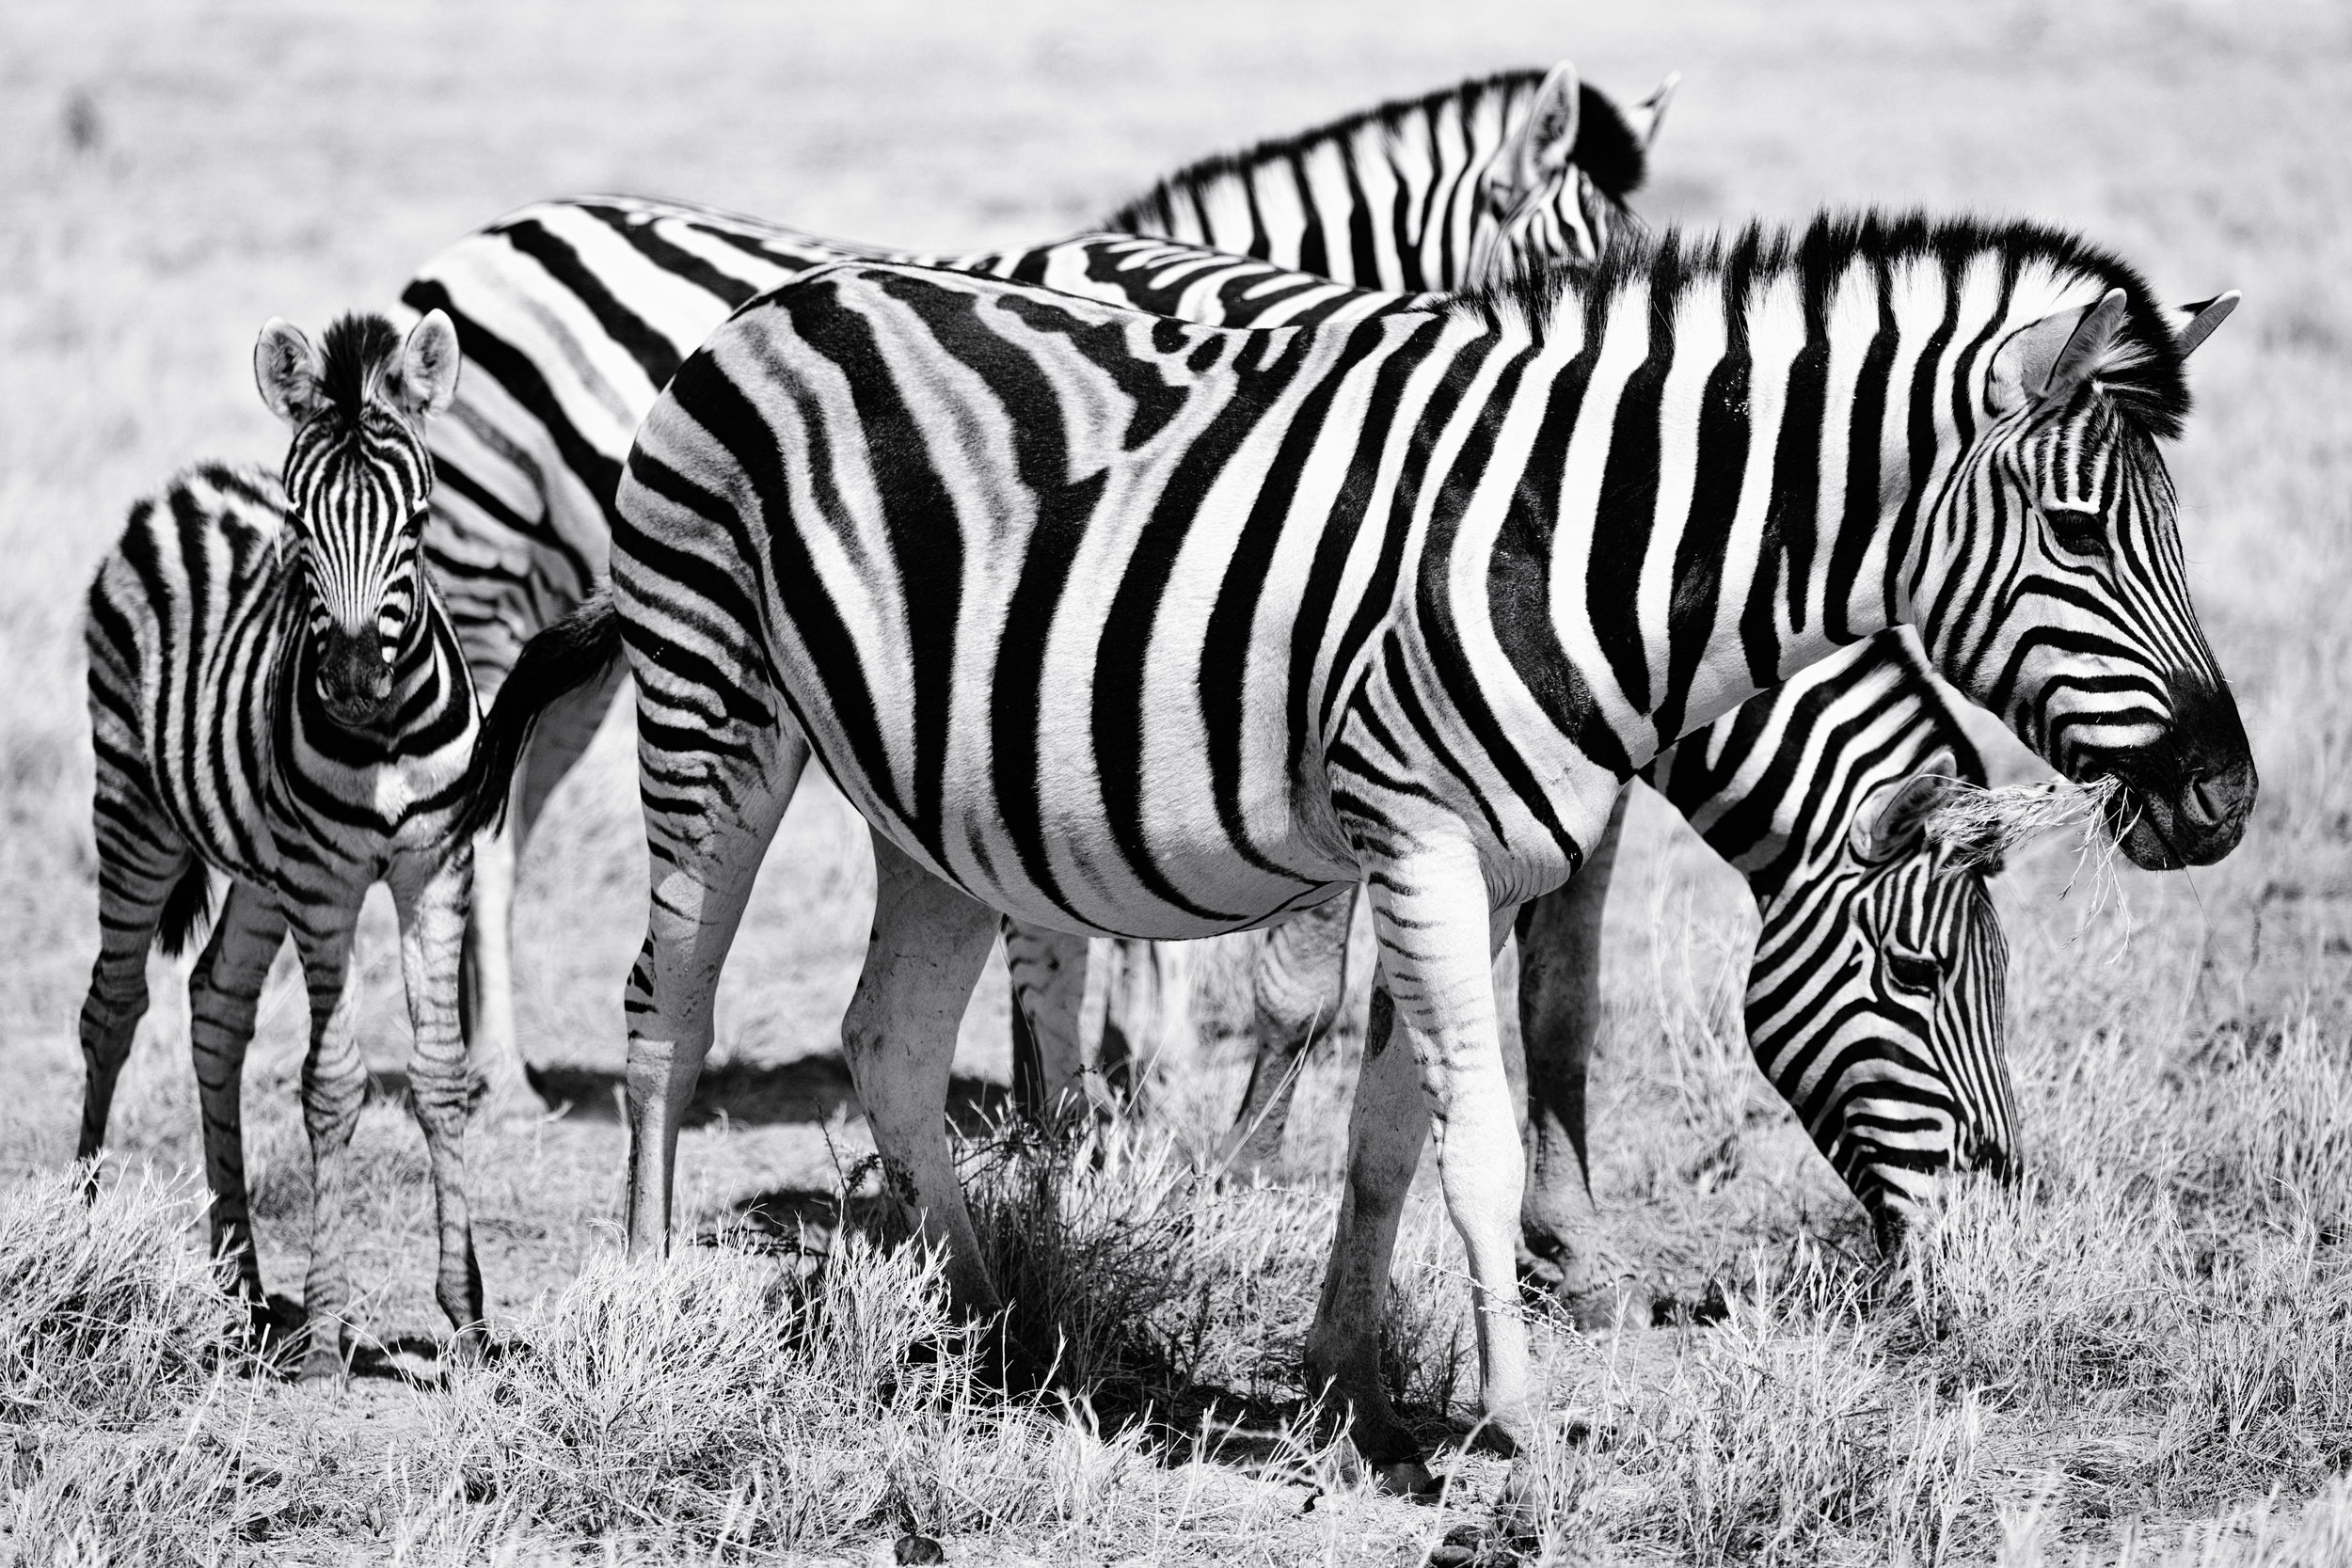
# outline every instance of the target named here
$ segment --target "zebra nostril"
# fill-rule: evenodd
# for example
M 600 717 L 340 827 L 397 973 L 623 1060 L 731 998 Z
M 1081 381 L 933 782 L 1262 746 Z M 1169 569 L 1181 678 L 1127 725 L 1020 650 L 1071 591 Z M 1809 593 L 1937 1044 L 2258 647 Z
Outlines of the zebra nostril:
M 2201 825 L 2209 826 L 2219 823 L 2228 815 L 2229 803 L 2227 792 L 2217 786 L 2211 776 L 2196 780 L 2191 785 L 2189 799 L 2192 814 Z

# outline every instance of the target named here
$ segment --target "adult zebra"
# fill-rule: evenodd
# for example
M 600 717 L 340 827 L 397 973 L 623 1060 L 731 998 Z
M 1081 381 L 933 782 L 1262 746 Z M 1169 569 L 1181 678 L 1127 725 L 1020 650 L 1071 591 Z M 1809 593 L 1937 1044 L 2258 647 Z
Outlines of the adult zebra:
M 1042 279 L 1051 248 L 922 257 L 852 245 L 702 207 L 626 198 L 587 198 L 531 205 L 460 241 L 425 264 L 402 295 L 414 310 L 442 309 L 455 320 L 471 366 L 453 414 L 430 430 L 440 482 L 424 543 L 485 702 L 494 699 L 524 641 L 602 583 L 621 465 L 637 422 L 680 361 L 738 305 L 809 268 L 850 256 L 899 259 Z M 1459 286 L 1553 256 L 1590 256 L 1627 213 L 1674 82 L 1625 112 L 1563 61 L 1549 71 L 1510 71 L 1392 103 L 1180 170 L 1111 216 L 1108 229 L 1175 237 L 1334 279 L 1400 291 Z M 500 1101 L 529 1102 L 512 1010 L 511 908 L 516 858 L 545 800 L 585 748 L 612 697 L 613 677 L 567 697 L 539 726 L 516 795 L 513 832 L 482 846 L 468 944 L 467 1012 L 474 1059 Z M 1012 931 L 1009 946 L 1025 1001 L 1015 1022 L 1040 1021 L 1020 1059 L 1042 1051 L 1058 1081 L 1076 1067 L 1075 1022 L 1085 948 L 1057 933 Z M 1271 299 L 1248 274 L 1157 293 L 1152 308 L 1202 319 L 1273 323 L 1327 312 L 1338 291 L 1290 281 Z M 1097 279 L 1055 277 L 1079 292 L 1117 298 L 1134 274 Z
M 87 623 L 102 941 L 80 1025 L 87 1078 L 78 1157 L 100 1152 L 118 1076 L 147 1003 L 146 948 L 179 952 L 205 916 L 212 870 L 230 879 L 228 897 L 190 979 L 191 1040 L 199 1088 L 215 1249 L 257 1316 L 267 1309 L 250 1227 L 241 1144 L 241 1068 L 271 961 L 291 933 L 309 988 L 312 1029 L 300 1088 L 314 1169 L 305 1376 L 339 1375 L 350 1292 L 342 1259 L 345 1154 L 367 1085 L 345 989 L 351 943 L 366 891 L 379 879 L 393 892 L 414 1040 L 411 1102 L 426 1141 L 436 1190 L 440 1255 L 436 1293 L 465 1352 L 480 1342 L 483 1298 L 463 1184 L 463 1137 L 469 1088 L 457 1017 L 457 965 L 471 863 L 470 840 L 452 825 L 480 723 L 467 666 L 420 557 L 419 537 L 433 483 L 421 425 L 451 404 L 462 359 L 448 318 L 430 313 L 403 340 L 381 315 L 347 315 L 329 326 L 319 348 L 282 320 L 265 325 L 254 355 L 262 400 L 294 429 L 281 473 L 199 466 L 134 507 L 121 543 L 101 564 L 89 593 Z
M 2241 723 L 2190 608 L 2159 438 L 2177 433 L 2188 404 L 2182 357 L 2235 302 L 2230 295 L 2171 316 L 2127 266 L 2071 236 L 2030 226 L 1862 215 L 1717 240 L 1622 241 L 1589 277 L 1566 272 L 1359 325 L 1258 331 L 1193 326 L 992 279 L 853 262 L 813 273 L 736 313 L 678 372 L 640 431 L 621 493 L 612 605 L 567 625 L 549 666 L 593 664 L 625 642 L 638 688 L 641 783 L 655 875 L 647 944 L 628 986 L 633 1075 L 659 1082 L 695 1037 L 751 878 L 811 744 L 872 827 L 880 878 L 874 937 L 843 1034 L 867 1120 L 967 1308 L 993 1307 L 942 1129 L 954 1030 L 1003 911 L 1075 930 L 1180 939 L 1262 923 L 1366 883 L 1383 978 L 1351 1127 L 1350 1180 L 1308 1354 L 1310 1382 L 1349 1406 L 1358 1448 L 1401 1481 L 1426 1479 L 1377 1378 L 1376 1327 L 1403 1193 L 1435 1115 L 1444 1196 L 1473 1277 L 1486 1412 L 1506 1449 L 1531 1433 L 1525 1331 L 1509 1308 L 1522 1156 L 1496 1044 L 1488 960 L 1517 907 L 1574 873 L 1627 776 L 1672 738 L 1862 636 L 1915 623 L 1933 666 L 2073 778 L 2117 781 L 2109 830 L 2142 866 L 2207 863 L 2235 847 L 2258 787 Z

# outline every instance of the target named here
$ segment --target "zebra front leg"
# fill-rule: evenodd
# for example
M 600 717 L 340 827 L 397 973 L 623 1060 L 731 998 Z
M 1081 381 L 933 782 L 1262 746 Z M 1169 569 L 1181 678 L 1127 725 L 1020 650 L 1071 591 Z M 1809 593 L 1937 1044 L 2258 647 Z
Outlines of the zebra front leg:
M 1376 1388 L 1376 1337 L 1396 1223 L 1418 1151 L 1399 1040 L 1410 1053 L 1436 1132 L 1444 1201 L 1467 1254 L 1476 1320 L 1486 1439 L 1502 1453 L 1518 1453 L 1532 1434 L 1530 1367 L 1524 1324 L 1518 1315 L 1513 1237 L 1525 1173 L 1516 1113 L 1502 1058 L 1491 983 L 1491 959 L 1508 931 L 1511 910 L 1493 911 L 1477 858 L 1465 848 L 1382 867 L 1368 882 L 1383 980 L 1392 1001 L 1394 1038 L 1376 1058 L 1368 1051 L 1350 1135 L 1367 1140 L 1352 1150 L 1349 1184 L 1326 1289 L 1310 1338 L 1311 1364 L 1343 1371 L 1345 1394 Z M 1368 1423 L 1359 1407 L 1355 1423 L 1379 1445 L 1365 1457 L 1391 1468 L 1404 1434 L 1392 1420 Z
M 1356 900 L 1353 890 L 1305 911 L 1257 936 L 1252 979 L 1254 1055 L 1249 1082 L 1229 1147 L 1228 1164 L 1239 1174 L 1252 1177 L 1272 1171 L 1279 1164 L 1288 1114 L 1300 1065 L 1317 1037 L 1327 1036 L 1346 1001 L 1348 939 Z
M 1089 974 L 1089 939 L 1007 918 L 1001 922 L 1006 961 L 1014 1005 L 1012 1012 L 1014 1101 L 1022 1114 L 1042 1123 L 1056 1122 L 1086 1104 L 1104 1117 L 1115 1110 L 1096 1062 L 1089 1062 L 1082 1041 L 1080 1020 Z
M 305 1381 L 342 1377 L 345 1370 L 342 1346 L 349 1311 L 350 1291 L 344 1244 L 348 1148 L 364 1098 L 367 1072 L 355 1037 L 353 999 L 347 985 L 351 941 L 359 910 L 354 905 L 296 907 L 287 911 L 309 990 L 312 1037 L 302 1073 L 301 1098 L 312 1160 L 312 1205 L 310 1258 L 304 1297 L 308 1344 L 299 1374 Z
M 410 1101 L 425 1141 L 435 1187 L 438 1250 L 436 1297 L 456 1333 L 451 1353 L 461 1360 L 477 1354 L 483 1339 L 484 1291 L 472 1241 L 465 1179 L 464 1137 L 472 1081 L 458 1021 L 458 967 L 465 933 L 471 872 L 471 846 L 461 844 L 446 856 L 404 857 L 395 861 L 388 877 L 399 919 L 403 974 L 412 1028 Z
M 985 1317 L 998 1311 L 1002 1303 L 987 1273 L 953 1164 L 944 1121 L 958 1027 L 996 931 L 992 911 L 928 872 L 877 831 L 871 833 L 877 870 L 876 908 L 866 958 L 843 1024 L 844 1048 L 888 1185 L 911 1212 L 924 1240 L 944 1249 L 952 1303 L 965 1316 Z
M 259 1323 L 267 1314 L 266 1299 L 252 1235 L 242 1144 L 242 1068 L 255 1026 L 259 999 L 288 925 L 271 895 L 248 883 L 233 882 L 210 939 L 190 977 L 191 1050 L 199 1096 L 214 1255 Z
M 627 1243 L 630 1258 L 667 1254 L 676 1141 L 713 1037 L 713 1006 L 720 977 L 764 856 L 810 755 L 804 739 L 787 722 L 771 735 L 771 757 L 703 761 L 718 777 L 681 782 L 675 754 L 656 754 L 651 741 L 641 738 L 641 791 L 645 799 L 649 855 L 653 870 L 646 938 L 624 995 L 628 1029 L 627 1092 L 629 1127 Z M 641 737 L 649 729 L 641 694 Z
M 1531 1169 L 1521 1210 L 1518 1266 L 1523 1282 L 1554 1294 L 1589 1317 L 1589 1259 L 1580 1254 L 1578 1231 L 1592 1220 L 1585 1114 L 1588 1062 L 1602 1017 L 1601 938 L 1606 901 L 1630 788 L 1620 788 L 1606 828 L 1582 866 L 1565 884 L 1528 904 L 1519 920 L 1518 1003 L 1525 1056 Z

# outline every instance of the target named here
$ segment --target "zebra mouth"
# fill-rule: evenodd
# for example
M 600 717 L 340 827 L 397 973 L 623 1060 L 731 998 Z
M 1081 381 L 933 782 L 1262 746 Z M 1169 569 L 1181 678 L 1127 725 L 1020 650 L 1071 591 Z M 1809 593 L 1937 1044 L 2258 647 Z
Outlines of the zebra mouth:
M 2163 871 L 2214 863 L 2228 855 L 2240 841 L 2257 792 L 2253 764 L 2248 758 L 2233 768 L 2177 780 L 2155 788 L 2132 776 L 2137 770 L 2116 765 L 2100 770 L 2122 785 L 2102 802 L 2103 827 L 2127 858 L 2140 869 Z

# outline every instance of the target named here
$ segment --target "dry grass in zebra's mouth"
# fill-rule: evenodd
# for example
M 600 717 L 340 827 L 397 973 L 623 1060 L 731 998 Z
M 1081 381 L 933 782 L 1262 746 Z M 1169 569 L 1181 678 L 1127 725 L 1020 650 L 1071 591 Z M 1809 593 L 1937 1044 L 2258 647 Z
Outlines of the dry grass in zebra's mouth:
M 2116 868 L 2128 821 L 2120 811 L 2128 791 L 2120 779 L 2106 774 L 2083 784 L 2062 777 L 1986 787 L 1960 780 L 1951 781 L 1925 827 L 1930 837 L 1950 847 L 1953 865 L 1998 870 L 2016 852 L 2040 840 L 2074 832 L 2074 868 L 2059 896 L 2071 896 L 2082 886 L 2089 918 L 2123 895 Z

